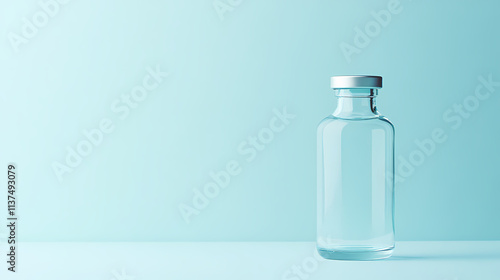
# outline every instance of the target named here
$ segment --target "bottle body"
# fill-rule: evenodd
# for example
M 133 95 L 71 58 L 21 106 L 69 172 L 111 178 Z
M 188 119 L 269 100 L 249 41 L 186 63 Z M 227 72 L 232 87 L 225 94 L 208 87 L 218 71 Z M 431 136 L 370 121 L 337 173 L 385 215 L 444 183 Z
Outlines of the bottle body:
M 390 121 L 378 114 L 375 107 L 376 90 L 370 90 L 367 96 L 366 91 L 344 90 L 344 93 L 340 93 L 339 106 L 334 114 L 324 119 L 318 126 L 317 145 L 318 188 L 317 245 L 319 254 L 328 259 L 367 260 L 385 258 L 391 256 L 394 245 L 394 128 Z

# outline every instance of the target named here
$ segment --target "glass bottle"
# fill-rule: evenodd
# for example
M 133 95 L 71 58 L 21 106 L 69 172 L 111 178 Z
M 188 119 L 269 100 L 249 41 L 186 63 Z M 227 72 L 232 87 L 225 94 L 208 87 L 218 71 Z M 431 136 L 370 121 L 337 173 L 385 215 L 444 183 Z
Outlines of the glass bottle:
M 375 103 L 378 89 L 382 87 L 382 76 L 333 76 L 330 83 L 338 99 L 337 107 L 333 114 L 325 118 L 318 126 L 317 147 L 317 203 L 317 248 L 320 255 L 327 259 L 354 260 L 371 260 L 391 257 L 394 243 L 394 128 L 390 121 L 378 113 Z

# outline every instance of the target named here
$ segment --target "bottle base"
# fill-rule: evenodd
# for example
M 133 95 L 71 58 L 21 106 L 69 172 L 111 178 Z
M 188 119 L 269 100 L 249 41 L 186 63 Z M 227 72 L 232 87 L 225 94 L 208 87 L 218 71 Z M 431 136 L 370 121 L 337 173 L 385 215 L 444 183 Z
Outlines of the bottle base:
M 342 250 L 334 250 L 328 249 L 318 248 L 318 252 L 320 256 L 326 259 L 335 260 L 355 260 L 364 261 L 385 259 L 391 257 L 393 252 L 393 248 L 391 248 L 380 250 L 371 250 L 368 248 L 362 249 L 364 248 L 352 248 L 351 250 L 348 248 L 342 248 Z

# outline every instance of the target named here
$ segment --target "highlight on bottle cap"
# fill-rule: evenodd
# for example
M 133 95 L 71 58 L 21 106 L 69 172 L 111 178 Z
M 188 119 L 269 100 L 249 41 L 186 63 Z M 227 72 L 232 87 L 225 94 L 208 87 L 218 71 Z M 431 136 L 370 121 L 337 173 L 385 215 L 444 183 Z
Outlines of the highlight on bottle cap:
M 331 77 L 331 88 L 337 89 L 356 88 L 382 88 L 382 76 L 365 76 L 357 75 L 355 76 L 335 76 Z

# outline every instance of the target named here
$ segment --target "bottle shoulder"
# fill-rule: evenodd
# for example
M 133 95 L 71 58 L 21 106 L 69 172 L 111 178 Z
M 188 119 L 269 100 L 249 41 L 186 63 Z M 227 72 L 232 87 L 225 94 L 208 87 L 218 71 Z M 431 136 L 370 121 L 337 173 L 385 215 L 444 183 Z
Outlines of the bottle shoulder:
M 340 118 L 330 115 L 323 119 L 318 125 L 318 132 L 328 128 L 338 127 L 340 128 L 347 127 L 368 126 L 377 127 L 381 127 L 387 130 L 391 130 L 394 132 L 395 129 L 393 124 L 387 117 L 383 116 L 377 116 L 373 118 L 359 119 L 350 119 Z
M 392 128 L 392 130 L 395 130 L 394 124 L 386 117 L 384 116 L 380 116 L 378 119 L 383 122 L 388 126 Z

